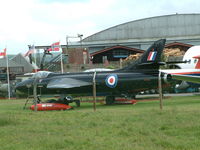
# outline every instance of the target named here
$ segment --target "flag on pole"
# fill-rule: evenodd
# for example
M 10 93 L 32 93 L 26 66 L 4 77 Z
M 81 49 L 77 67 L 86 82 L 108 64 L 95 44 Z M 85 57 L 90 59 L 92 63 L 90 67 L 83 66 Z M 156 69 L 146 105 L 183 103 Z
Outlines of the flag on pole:
M 60 42 L 56 42 L 51 45 L 51 47 L 47 50 L 50 51 L 59 51 L 60 49 Z
M 33 44 L 32 46 L 30 46 L 28 51 L 24 56 L 24 57 L 29 56 L 29 55 L 34 53 L 35 47 Z
M 0 56 L 4 56 L 5 58 L 6 54 L 6 47 L 5 49 L 4 47 L 3 52 L 0 52 Z

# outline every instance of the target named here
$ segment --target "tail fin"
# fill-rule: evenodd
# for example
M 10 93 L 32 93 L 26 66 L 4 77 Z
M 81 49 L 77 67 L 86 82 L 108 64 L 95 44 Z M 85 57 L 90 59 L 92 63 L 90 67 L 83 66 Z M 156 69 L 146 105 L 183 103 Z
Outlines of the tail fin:
M 192 58 L 198 59 L 197 63 L 196 64 L 195 69 L 200 69 L 200 55 L 194 57 Z
M 165 39 L 161 39 L 157 41 L 152 44 L 148 49 L 140 58 L 129 65 L 127 67 L 123 68 L 123 70 L 127 70 L 140 69 L 159 69 L 159 66 L 163 63 L 159 62 L 161 61 L 161 57 L 165 44 L 166 40 Z

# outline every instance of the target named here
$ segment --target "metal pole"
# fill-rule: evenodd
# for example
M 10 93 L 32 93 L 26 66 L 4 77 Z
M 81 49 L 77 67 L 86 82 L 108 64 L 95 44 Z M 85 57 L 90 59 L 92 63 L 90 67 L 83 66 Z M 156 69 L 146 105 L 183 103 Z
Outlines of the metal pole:
M 39 66 L 40 64 L 42 62 L 40 61 L 40 50 L 39 49 L 37 49 L 36 59 L 38 60 L 36 62 L 38 63 L 36 64 L 38 67 L 41 67 Z M 38 64 L 38 65 L 37 64 Z
M 162 88 L 161 74 L 160 70 L 159 72 L 158 81 L 159 94 L 160 106 L 161 111 L 163 107 L 163 101 Z
M 94 72 L 93 81 L 93 108 L 95 112 L 96 110 L 96 78 L 95 80 L 96 76 L 96 72 Z
M 68 50 L 68 36 L 66 36 L 66 47 Z
M 36 50 L 34 45 L 32 45 L 32 46 L 34 50 L 35 63 L 35 68 L 36 66 L 35 71 L 36 73 L 37 71 L 37 58 L 36 60 L 37 56 L 37 50 Z
M 120 70 L 122 67 L 122 58 L 120 58 Z
M 10 101 L 10 94 L 11 96 L 10 91 L 10 82 L 9 73 L 8 60 L 8 56 L 6 54 L 6 58 L 7 70 L 7 76 L 8 90 L 8 98 Z
M 82 50 L 82 39 L 83 35 L 82 34 L 78 34 L 78 36 L 80 39 L 80 46 Z
M 61 72 L 63 75 L 64 70 L 63 69 L 63 61 L 62 54 L 62 50 L 61 53 L 61 57 L 60 55 L 61 63 Z
M 33 89 L 34 101 L 34 111 L 37 112 L 37 81 L 36 77 L 35 77 L 33 85 Z

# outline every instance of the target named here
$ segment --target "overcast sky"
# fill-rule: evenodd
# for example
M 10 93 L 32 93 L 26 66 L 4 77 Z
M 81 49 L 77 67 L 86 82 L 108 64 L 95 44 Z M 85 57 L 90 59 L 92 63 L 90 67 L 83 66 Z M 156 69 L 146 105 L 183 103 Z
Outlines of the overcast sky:
M 83 34 L 83 38 L 110 27 L 123 23 L 135 20 L 149 17 L 179 13 L 181 14 L 186 13 L 200 13 L 200 0 L 0 0 L 0 16 L 1 20 L 0 29 L 0 51 L 6 46 L 9 54 L 25 53 L 28 49 L 27 45 L 31 44 L 38 45 L 49 45 L 54 42 L 61 41 L 61 44 L 66 44 L 66 36 L 77 36 L 77 34 Z

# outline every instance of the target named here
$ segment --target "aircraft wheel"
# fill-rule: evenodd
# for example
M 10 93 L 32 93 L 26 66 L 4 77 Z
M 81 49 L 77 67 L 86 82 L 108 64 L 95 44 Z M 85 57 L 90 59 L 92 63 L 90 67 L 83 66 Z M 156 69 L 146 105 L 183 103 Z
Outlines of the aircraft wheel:
M 110 105 L 114 104 L 115 98 L 114 96 L 106 96 L 106 105 Z
M 131 99 L 135 99 L 136 97 L 135 93 L 134 95 L 133 93 L 131 96 Z
M 80 107 L 80 100 L 74 100 L 74 102 L 75 102 L 77 107 Z

